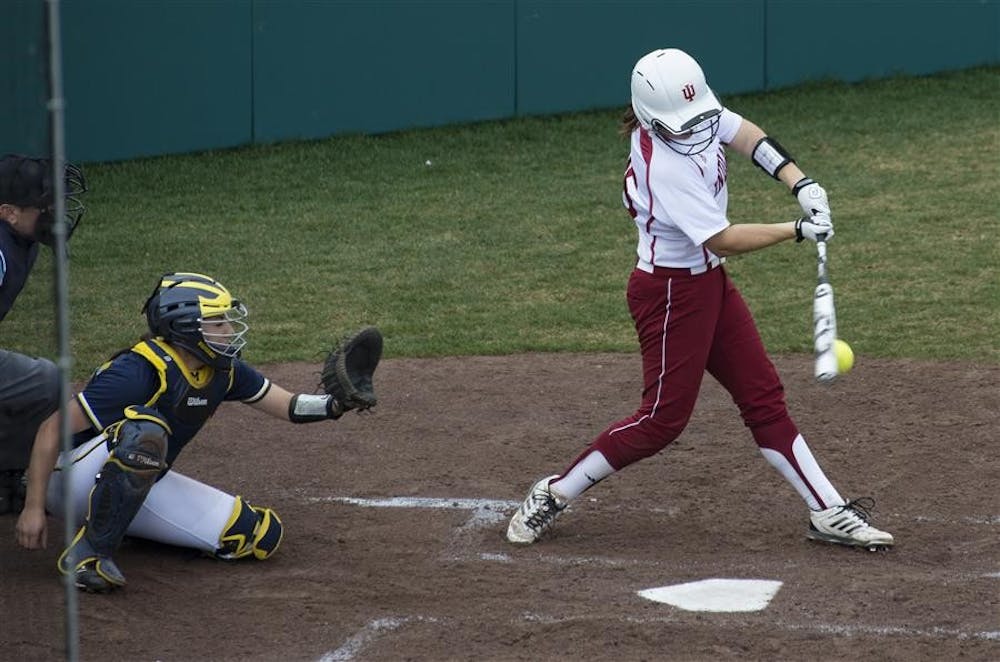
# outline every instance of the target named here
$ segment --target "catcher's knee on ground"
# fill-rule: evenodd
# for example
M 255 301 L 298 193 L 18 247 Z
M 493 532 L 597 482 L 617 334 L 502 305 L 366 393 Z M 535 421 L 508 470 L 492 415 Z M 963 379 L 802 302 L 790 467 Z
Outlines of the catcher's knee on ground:
M 88 510 L 84 524 L 69 547 L 63 552 L 58 561 L 58 568 L 63 574 L 75 573 L 78 579 L 77 585 L 88 590 L 99 590 L 125 584 L 124 578 L 111 559 L 160 472 L 166 465 L 169 426 L 155 410 L 145 407 L 128 407 L 125 411 L 127 417 L 107 428 L 111 451 L 89 496 Z
M 217 559 L 233 560 L 251 556 L 259 560 L 267 559 L 277 550 L 283 537 L 283 527 L 280 519 L 273 509 L 252 506 L 241 497 L 236 496 L 233 511 L 219 539 L 219 546 L 214 554 Z

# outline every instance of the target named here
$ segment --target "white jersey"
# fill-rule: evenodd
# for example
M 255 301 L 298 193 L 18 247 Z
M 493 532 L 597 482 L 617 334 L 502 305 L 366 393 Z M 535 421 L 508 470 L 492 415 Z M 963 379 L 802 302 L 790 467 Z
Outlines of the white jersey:
M 727 166 L 723 144 L 733 140 L 743 120 L 741 116 L 724 108 L 720 116 L 718 134 L 706 150 L 693 156 L 683 156 L 641 127 L 634 130 L 631 136 L 631 151 L 624 178 L 623 202 L 636 224 L 638 231 L 638 267 L 648 271 L 654 266 L 700 269 L 719 264 L 721 259 L 702 245 L 709 238 L 728 227 L 727 210 L 728 203 Z

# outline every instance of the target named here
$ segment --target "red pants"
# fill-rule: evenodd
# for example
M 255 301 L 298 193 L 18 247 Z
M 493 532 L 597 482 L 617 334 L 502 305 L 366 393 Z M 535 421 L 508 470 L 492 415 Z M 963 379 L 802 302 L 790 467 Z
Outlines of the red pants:
M 783 387 L 762 343 L 751 314 L 739 292 L 721 266 L 694 276 L 684 270 L 659 268 L 652 274 L 636 269 L 630 277 L 627 293 L 628 305 L 637 330 L 643 362 L 644 383 L 641 406 L 634 414 L 609 426 L 577 460 L 598 449 L 616 470 L 660 451 L 681 434 L 690 419 L 706 369 L 729 392 L 759 446 L 776 450 L 791 458 L 791 445 L 799 432 L 786 410 Z

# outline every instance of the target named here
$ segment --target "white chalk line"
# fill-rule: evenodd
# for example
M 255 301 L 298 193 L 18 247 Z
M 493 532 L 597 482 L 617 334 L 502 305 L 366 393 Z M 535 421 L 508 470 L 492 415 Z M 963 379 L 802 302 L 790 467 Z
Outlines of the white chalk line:
M 502 521 L 508 513 L 520 505 L 520 501 L 478 498 L 393 497 L 375 498 L 346 497 L 342 496 L 305 496 L 304 501 L 311 503 L 335 502 L 368 507 L 432 509 L 453 509 L 473 511 L 473 521 L 484 524 Z M 931 515 L 905 515 L 894 512 L 893 517 L 900 520 L 908 520 L 926 523 L 937 523 L 953 525 L 958 523 L 993 526 L 1000 525 L 1000 515 L 979 515 L 959 517 L 942 517 Z M 605 507 L 600 509 L 615 512 L 627 510 L 665 514 L 671 517 L 683 517 L 682 509 L 674 507 L 653 507 L 637 509 L 614 507 Z M 588 499 L 592 504 L 597 499 Z
M 916 515 L 913 519 L 918 522 L 947 524 L 952 525 L 957 522 L 978 525 L 1000 525 L 1000 515 L 984 516 L 971 516 L 956 518 L 951 518 L 920 515 Z
M 865 636 L 872 635 L 886 637 L 892 636 L 941 639 L 976 640 L 1000 640 L 1000 631 L 984 631 L 972 632 L 935 626 L 930 628 L 910 628 L 899 626 L 891 626 L 817 623 L 799 624 L 776 621 L 770 621 L 772 626 L 779 629 L 846 636 Z M 595 620 L 595 617 L 585 616 L 556 617 L 530 612 L 524 612 L 521 620 L 546 624 L 560 624 Z M 685 623 L 689 620 L 683 617 L 684 612 L 677 612 L 677 616 L 645 617 L 622 616 L 614 617 L 619 621 L 641 625 L 670 623 L 677 624 Z M 749 628 L 762 629 L 768 627 L 757 622 L 753 623 L 735 620 L 728 623 L 724 621 L 713 622 L 711 627 L 739 629 Z
M 423 621 L 434 622 L 438 619 L 417 616 L 410 616 L 406 617 L 389 617 L 372 620 L 363 628 L 349 637 L 338 649 L 327 652 L 317 662 L 346 662 L 354 659 L 368 645 L 375 639 L 381 635 L 395 630 L 412 621 Z
M 311 501 L 339 502 L 363 507 L 444 509 L 469 511 L 470 515 L 461 525 L 452 530 L 450 538 L 442 555 L 442 560 L 457 561 L 465 561 L 474 556 L 472 549 L 478 545 L 477 535 L 480 530 L 500 525 L 507 517 L 507 512 L 517 507 L 519 502 L 488 499 L 462 498 L 395 497 L 385 498 L 326 497 L 311 497 Z
M 496 523 L 504 520 L 507 512 L 517 507 L 521 502 L 489 499 L 409 497 L 369 498 L 344 497 L 306 497 L 308 502 L 336 502 L 365 507 L 388 508 L 451 509 L 473 511 L 465 526 L 478 526 Z
M 561 556 L 540 554 L 527 560 L 531 562 L 538 562 L 560 566 L 578 566 L 582 565 L 612 567 L 647 566 L 654 566 L 669 565 L 673 568 L 677 568 L 676 564 L 670 564 L 658 561 L 646 561 L 635 559 L 628 559 L 588 556 Z M 504 552 L 484 552 L 477 555 L 481 561 L 504 563 L 524 563 L 526 559 L 516 557 Z M 459 561 L 463 559 L 456 557 L 449 560 Z

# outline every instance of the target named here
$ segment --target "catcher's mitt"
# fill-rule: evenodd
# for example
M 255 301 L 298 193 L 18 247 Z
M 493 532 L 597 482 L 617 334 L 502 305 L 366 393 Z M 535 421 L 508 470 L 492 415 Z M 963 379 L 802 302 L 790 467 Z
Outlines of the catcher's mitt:
M 381 357 L 383 341 L 380 331 L 374 327 L 366 327 L 355 333 L 346 337 L 331 350 L 324 361 L 320 385 L 323 391 L 333 397 L 332 412 L 336 418 L 350 410 L 364 411 L 373 407 L 377 402 L 373 386 L 372 377 Z

